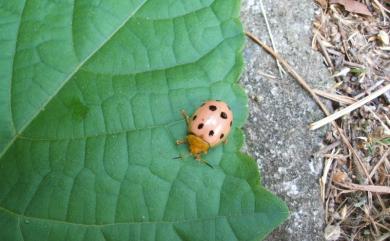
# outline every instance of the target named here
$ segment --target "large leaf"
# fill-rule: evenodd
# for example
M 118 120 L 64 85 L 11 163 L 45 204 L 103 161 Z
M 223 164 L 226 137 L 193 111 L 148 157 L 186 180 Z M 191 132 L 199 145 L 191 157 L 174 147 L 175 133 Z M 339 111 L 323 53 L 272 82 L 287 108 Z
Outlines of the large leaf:
M 30 0 L 0 0 L 0 241 L 25 240 L 43 241 L 48 240 L 170 240 L 259 240 L 279 224 L 287 215 L 287 210 L 282 202 L 260 186 L 257 166 L 253 160 L 238 151 L 243 144 L 243 135 L 240 129 L 247 115 L 247 98 L 236 82 L 242 69 L 242 51 L 244 38 L 239 20 L 239 0 L 80 0 L 76 1 Z M 173 158 L 187 152 L 185 146 L 176 147 L 175 140 L 186 135 L 186 124 L 180 115 L 180 110 L 194 111 L 201 102 L 208 99 L 223 99 L 231 105 L 235 115 L 235 125 L 229 139 L 229 144 L 212 149 L 205 157 L 215 168 L 210 168 L 188 156 L 182 160 Z

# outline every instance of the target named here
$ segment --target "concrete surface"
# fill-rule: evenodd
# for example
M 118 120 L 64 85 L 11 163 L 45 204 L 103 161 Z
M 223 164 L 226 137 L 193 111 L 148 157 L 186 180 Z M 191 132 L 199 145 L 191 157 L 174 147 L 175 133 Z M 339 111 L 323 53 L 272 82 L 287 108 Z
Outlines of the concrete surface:
M 274 59 L 267 54 L 259 47 L 248 39 L 244 53 L 246 68 L 241 79 L 242 84 L 250 97 L 250 117 L 245 127 L 246 137 L 246 147 L 243 149 L 257 160 L 261 172 L 263 185 L 287 202 L 291 213 L 289 220 L 266 239 L 268 241 L 315 241 L 324 240 L 323 235 L 323 207 L 320 198 L 319 178 L 322 170 L 322 160 L 312 158 L 312 154 L 320 148 L 325 130 L 323 129 L 315 132 L 309 131 L 307 127 L 310 123 L 323 117 L 322 113 L 306 92 L 287 74 L 281 80 Z M 278 52 L 313 86 L 319 88 L 331 85 L 328 73 L 319 54 L 311 50 L 312 24 L 316 7 L 313 0 L 283 0 L 279 1 L 263 0 Z M 245 29 L 254 34 L 270 45 L 269 36 L 261 11 L 259 0 L 242 0 L 242 19 Z M 276 79 L 264 76 L 264 73 L 278 77 Z

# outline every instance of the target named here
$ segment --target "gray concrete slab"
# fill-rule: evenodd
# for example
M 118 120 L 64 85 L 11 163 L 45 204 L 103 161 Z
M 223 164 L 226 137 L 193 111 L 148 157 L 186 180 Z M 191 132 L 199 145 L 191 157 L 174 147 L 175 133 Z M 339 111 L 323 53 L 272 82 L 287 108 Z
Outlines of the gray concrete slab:
M 246 137 L 246 145 L 243 149 L 257 160 L 261 172 L 263 185 L 287 202 L 291 213 L 287 222 L 271 234 L 266 240 L 271 241 L 315 241 L 324 240 L 323 235 L 324 216 L 322 203 L 320 197 L 319 179 L 322 169 L 322 161 L 311 156 L 321 147 L 325 129 L 313 132 L 307 128 L 310 123 L 323 117 L 322 113 L 306 92 L 287 74 L 281 80 L 274 59 L 248 39 L 244 52 L 246 67 L 241 79 L 242 84 L 246 90 L 250 99 L 250 117 L 245 127 Z M 322 88 L 331 84 L 331 80 L 320 55 L 311 49 L 312 30 L 312 24 L 316 7 L 313 0 L 285 0 L 279 1 L 263 0 L 278 51 L 313 87 Z M 259 0 L 242 0 L 242 19 L 245 29 L 254 34 L 270 45 L 269 36 L 261 10 Z M 266 77 L 263 73 L 278 77 L 276 78 Z

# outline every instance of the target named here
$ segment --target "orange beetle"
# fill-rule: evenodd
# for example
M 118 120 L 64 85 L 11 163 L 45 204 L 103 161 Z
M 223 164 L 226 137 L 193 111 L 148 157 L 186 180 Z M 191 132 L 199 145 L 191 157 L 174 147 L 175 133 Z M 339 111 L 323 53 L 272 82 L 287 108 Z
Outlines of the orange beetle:
M 196 160 L 201 160 L 201 154 L 203 153 L 207 154 L 208 150 L 222 142 L 226 143 L 228 135 L 231 129 L 233 121 L 233 114 L 229 106 L 224 102 L 217 100 L 211 100 L 203 103 L 190 118 L 185 111 L 182 111 L 183 116 L 185 117 L 188 129 L 188 134 L 185 140 L 179 140 L 175 143 L 179 144 L 188 143 L 189 150 Z

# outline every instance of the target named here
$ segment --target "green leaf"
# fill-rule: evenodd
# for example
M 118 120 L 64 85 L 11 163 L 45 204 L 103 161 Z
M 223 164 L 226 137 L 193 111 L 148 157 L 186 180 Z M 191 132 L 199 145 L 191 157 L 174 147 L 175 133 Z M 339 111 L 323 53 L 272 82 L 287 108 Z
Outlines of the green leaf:
M 242 53 L 244 37 L 239 19 L 239 0 L 233 0 L 120 0 L 80 0 L 76 1 L 30 0 L 0 0 L 0 228 L 0 241 L 27 240 L 94 240 L 260 240 L 287 217 L 287 210 L 284 203 L 260 186 L 256 162 L 239 151 L 243 143 L 242 127 L 248 114 L 246 96 L 236 82 L 242 70 Z M 182 160 L 174 158 L 188 152 L 185 146 L 176 146 L 175 141 L 186 135 L 186 125 L 179 112 L 184 109 L 191 113 L 206 99 L 222 99 L 231 105 L 235 115 L 234 127 L 227 144 L 213 148 L 204 158 L 215 167 L 211 168 L 189 157 Z
M 383 139 L 376 141 L 379 143 L 383 145 L 390 145 L 390 137 L 384 137 L 386 138 L 381 138 Z
M 352 73 L 354 75 L 358 76 L 366 72 L 366 69 L 362 68 L 361 68 L 355 67 L 357 68 L 351 68 L 350 73 Z

